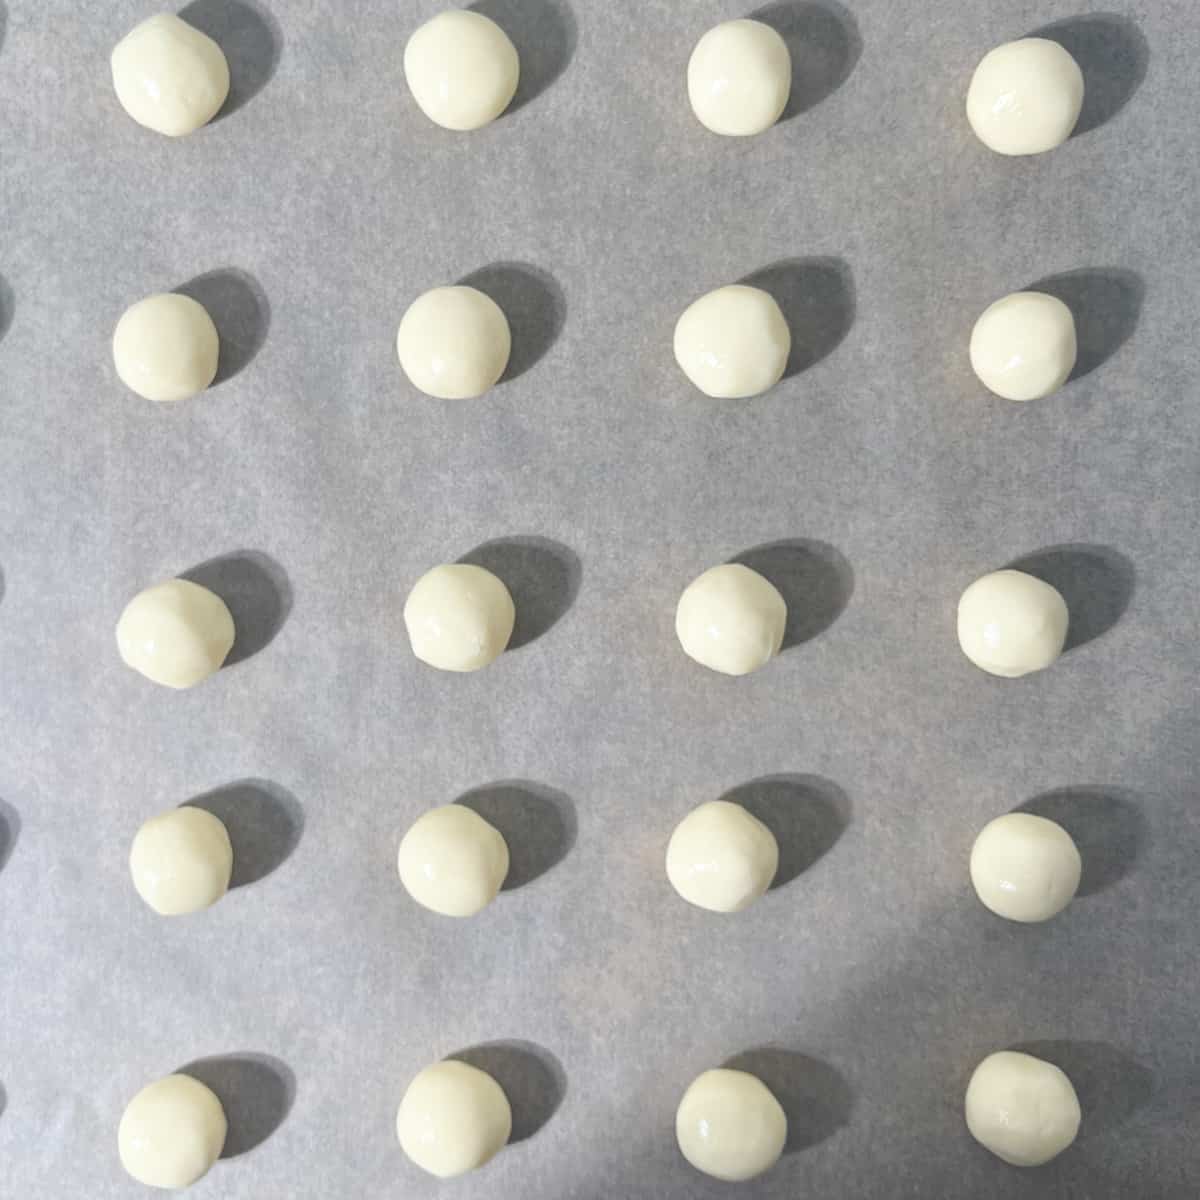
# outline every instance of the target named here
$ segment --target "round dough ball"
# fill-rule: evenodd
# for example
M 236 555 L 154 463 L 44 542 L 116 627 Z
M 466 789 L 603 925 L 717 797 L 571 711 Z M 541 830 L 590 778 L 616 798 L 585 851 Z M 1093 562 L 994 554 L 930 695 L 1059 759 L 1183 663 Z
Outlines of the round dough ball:
M 137 832 L 131 848 L 129 863 L 134 885 L 142 899 L 159 914 L 168 916 L 195 912 L 210 906 L 222 897 L 228 889 L 232 871 L 233 851 L 226 827 L 215 815 L 194 806 L 184 806 L 161 814 L 146 821 Z
M 464 672 L 477 670 L 493 662 L 505 649 L 511 637 L 515 620 L 515 607 L 508 589 L 498 577 L 480 566 L 457 563 L 437 566 L 421 577 L 410 592 L 404 608 L 404 619 L 414 654 L 422 661 L 441 670 Z
M 174 14 L 162 13 L 140 23 L 117 44 L 111 55 L 112 82 L 122 107 L 137 123 L 171 137 L 187 135 L 210 121 L 226 101 L 230 84 L 229 65 L 218 43 Z
M 985 826 L 974 843 L 970 858 L 970 874 L 973 885 L 982 903 L 999 916 L 1021 922 L 1043 922 L 1063 910 L 1074 896 L 1079 885 L 1082 867 L 1079 851 L 1067 831 L 1053 821 L 1032 814 L 1016 812 L 999 817 Z
M 966 656 L 981 669 L 997 676 L 1017 677 L 1049 667 L 1061 654 L 1066 638 L 1069 616 L 1065 600 L 1055 588 L 1041 580 L 1017 570 L 1003 569 L 986 575 L 972 583 L 963 593 L 958 604 L 957 627 L 960 646 Z
M 1038 1166 L 1053 1159 L 1075 1141 L 1082 1114 L 1073 1084 L 1060 1067 L 1030 1055 L 1013 1051 L 1001 1051 L 987 1056 L 974 1071 L 965 1095 L 965 1118 L 972 1136 L 994 1154 L 1014 1166 Z
M 680 367 L 695 386 L 710 397 L 725 399 L 747 398 L 767 391 L 783 377 L 791 347 L 791 335 L 782 311 L 771 295 L 759 288 L 739 284 L 719 288 L 699 298 L 680 316 L 674 331 L 674 354 Z
M 1075 59 L 1059 43 L 1043 38 L 1026 38 L 1001 45 L 985 55 L 974 72 L 967 95 L 967 115 L 974 132 L 987 147 L 1005 156 L 1028 155 L 1046 152 L 1066 142 L 1077 123 L 1084 96 L 1084 77 Z
M 779 851 L 777 841 L 769 828 L 739 804 L 719 800 L 705 803 L 692 810 L 676 827 L 669 842 L 666 858 L 667 875 L 672 885 L 682 898 L 699 907 L 717 912 L 731 912 L 743 910 L 768 890 L 778 868 Z
M 1045 397 L 1062 387 L 1074 368 L 1077 355 L 1077 339 L 1074 318 L 1068 306 L 1056 297 L 1040 292 L 1018 292 L 1006 296 L 989 306 L 978 319 L 972 331 L 969 351 L 972 368 L 982 383 L 995 394 L 1014 401 L 1028 401 Z
M 484 1165 L 507 1144 L 513 1126 L 509 1101 L 498 1083 L 484 1071 L 457 1060 L 446 1060 L 425 1068 L 411 1082 L 401 1102 L 397 1117 L 397 1134 L 404 1153 L 420 1168 L 440 1178 L 455 1177 Z
M 464 917 L 475 915 L 495 899 L 509 871 L 509 850 L 503 837 L 497 829 L 471 809 L 456 803 L 426 811 L 410 828 L 401 841 L 398 857 L 398 868 L 401 882 L 412 898 L 428 909 L 447 916 Z
M 235 637 L 233 618 L 223 600 L 208 589 L 189 581 L 176 578 L 148 588 L 133 598 L 123 611 L 116 627 L 116 638 L 119 652 L 125 664 L 154 682 L 175 689 L 185 689 L 200 683 L 219 669 L 232 648 Z
M 188 1075 L 174 1074 L 150 1083 L 129 1102 L 120 1121 L 118 1133 L 119 1156 L 126 1171 L 140 1183 L 157 1188 L 176 1189 L 188 1187 L 207 1173 L 221 1155 L 227 1132 L 227 1120 L 219 1099 L 208 1087 Z
M 444 128 L 462 132 L 477 129 L 493 121 L 508 107 L 517 89 L 520 68 L 518 52 L 502 28 L 481 13 L 463 9 L 442 12 L 416 30 L 406 45 L 403 62 L 406 80 L 416 102 L 427 117 Z
M 511 349 L 511 330 L 503 311 L 491 298 L 475 288 L 461 285 L 435 288 L 421 295 L 405 312 L 397 334 L 397 352 L 402 369 L 414 385 L 428 395 L 442 399 L 463 399 L 481 396 L 499 381 L 507 366 Z
M 219 341 L 215 325 L 203 306 L 188 296 L 175 293 L 151 295 L 133 305 L 120 318 L 113 336 L 113 358 L 118 375 L 126 386 L 144 398 L 161 402 L 182 400 L 199 394 L 212 383 L 218 367 Z
M 721 1068 L 706 1071 L 696 1078 L 684 1094 L 676 1114 L 676 1134 L 680 1149 L 689 1163 L 706 1174 L 725 1181 L 744 1181 L 760 1175 L 776 1163 L 783 1152 L 787 1135 L 787 1119 L 783 1109 L 771 1091 L 754 1075 L 741 1071 Z
M 738 19 L 721 23 L 704 34 L 696 45 L 688 64 L 688 94 L 694 112 L 703 125 L 714 133 L 730 136 L 745 136 L 760 133 L 774 124 L 782 114 L 790 94 L 792 70 L 790 54 L 782 37 L 770 26 L 756 20 Z
M 714 567 L 704 572 L 685 589 L 678 602 L 675 627 L 682 649 L 692 658 L 710 669 L 729 675 L 745 675 L 765 665 L 781 648 L 787 617 L 786 604 L 780 592 L 763 576 L 741 564 L 731 563 Z

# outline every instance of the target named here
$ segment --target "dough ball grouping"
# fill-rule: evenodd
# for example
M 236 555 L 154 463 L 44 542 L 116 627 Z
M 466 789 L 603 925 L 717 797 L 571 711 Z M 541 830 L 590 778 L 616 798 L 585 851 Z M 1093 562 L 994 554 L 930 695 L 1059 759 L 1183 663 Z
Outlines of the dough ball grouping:
M 421 577 L 410 592 L 404 608 L 404 619 L 413 651 L 418 659 L 438 669 L 459 672 L 475 671 L 490 664 L 504 651 L 511 637 L 515 621 L 515 607 L 509 590 L 498 577 L 480 566 L 457 563 L 437 566 Z
M 178 401 L 197 395 L 212 383 L 218 369 L 219 339 L 215 325 L 203 306 L 188 296 L 176 293 L 164 293 L 150 296 L 132 305 L 120 318 L 113 336 L 113 357 L 116 370 L 123 383 L 140 396 L 158 402 Z
M 738 1182 L 756 1177 L 775 1165 L 782 1153 L 787 1139 L 787 1117 L 777 1099 L 760 1079 L 746 1072 L 721 1068 L 706 1071 L 696 1078 L 684 1094 L 676 1114 L 676 1136 L 681 1151 L 689 1163 L 703 1173 L 725 1181 Z
M 1034 291 L 1009 294 L 989 306 L 978 319 L 972 331 L 969 352 L 972 367 L 979 380 L 993 393 L 1013 401 L 1028 401 L 1048 396 L 1063 386 L 1075 366 L 1077 355 L 1076 325 L 1070 309 L 1057 297 Z
M 739 804 L 718 800 L 702 804 L 686 815 L 673 832 L 666 853 L 666 870 L 670 883 L 682 898 L 699 907 L 718 912 L 733 912 L 743 910 L 768 890 L 778 868 L 779 852 L 777 841 L 769 828 Z
M 970 856 L 970 877 L 980 900 L 991 911 L 1010 920 L 1029 923 L 1045 921 L 1064 909 L 1078 890 L 1083 865 L 1078 849 L 1067 831 L 1055 822 L 1032 814 L 1019 812 L 1006 814 L 990 822 L 977 837 Z
M 402 884 L 414 900 L 430 910 L 447 916 L 464 917 L 476 914 L 495 899 L 508 873 L 510 862 L 508 846 L 497 829 L 471 809 L 456 803 L 426 811 L 409 829 L 401 841 L 398 857 L 398 869 Z
M 233 850 L 226 827 L 215 815 L 194 806 L 184 806 L 161 814 L 146 821 L 137 832 L 130 851 L 129 865 L 135 887 L 142 899 L 160 915 L 177 915 L 195 912 L 211 906 L 228 891 L 233 866 Z
M 149 1084 L 130 1101 L 120 1121 L 118 1132 L 118 1149 L 123 1168 L 138 1182 L 157 1188 L 176 1189 L 188 1187 L 206 1174 L 220 1157 L 227 1133 L 227 1120 L 219 1099 L 207 1086 L 187 1075 L 173 1074 Z
M 504 313 L 490 297 L 475 288 L 460 285 L 434 288 L 417 298 L 403 315 L 397 334 L 397 352 L 402 369 L 413 384 L 423 392 L 438 399 L 464 399 L 480 397 L 498 382 L 507 367 L 511 350 L 511 330 Z
M 721 23 L 706 32 L 697 43 L 689 61 L 687 74 L 688 96 L 695 114 L 702 124 L 714 133 L 729 136 L 747 136 L 762 132 L 774 124 L 784 111 L 790 93 L 792 69 L 790 54 L 782 37 L 769 25 L 750 19 L 737 19 Z
M 1001 677 L 1017 677 L 1049 667 L 1061 654 L 1066 638 L 1069 616 L 1065 601 L 1055 587 L 1020 571 L 1005 569 L 984 576 L 973 583 L 963 592 L 958 605 L 957 628 L 960 645 L 965 655 L 982 670 Z
M 744 675 L 763 667 L 781 648 L 787 617 L 786 603 L 777 589 L 760 574 L 741 564 L 724 564 L 705 571 L 684 590 L 678 603 L 676 615 L 676 632 L 683 650 L 694 660 L 711 669 L 729 675 Z

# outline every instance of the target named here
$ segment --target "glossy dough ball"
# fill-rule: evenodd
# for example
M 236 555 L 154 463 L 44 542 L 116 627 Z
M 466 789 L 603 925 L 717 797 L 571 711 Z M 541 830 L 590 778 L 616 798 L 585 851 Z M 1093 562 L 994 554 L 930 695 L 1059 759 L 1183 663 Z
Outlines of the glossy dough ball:
M 973 370 L 982 383 L 995 394 L 1014 401 L 1027 401 L 1045 397 L 1061 388 L 1073 371 L 1077 355 L 1076 326 L 1070 309 L 1058 298 L 1040 292 L 1017 292 L 1004 297 L 988 307 L 975 323 L 970 340 L 970 359 Z
M 763 576 L 742 564 L 724 564 L 705 571 L 684 590 L 678 603 L 676 615 L 676 632 L 684 652 L 707 668 L 729 675 L 745 675 L 763 666 L 781 649 L 787 616 L 786 605 L 780 592 Z
M 1013 1051 L 992 1053 L 979 1064 L 969 1082 L 965 1099 L 965 1118 L 972 1136 L 995 1155 L 1014 1166 L 1039 1166 L 1051 1160 L 1074 1142 L 1082 1116 L 1073 1083 L 1059 1067 L 1030 1055 Z
M 477 670 L 493 662 L 505 649 L 511 637 L 515 620 L 515 609 L 511 595 L 502 580 L 480 566 L 457 563 L 437 566 L 424 575 L 413 588 L 405 604 L 404 619 L 414 654 L 422 661 L 441 670 L 464 672 Z
M 211 120 L 226 101 L 230 84 L 229 65 L 218 43 L 174 14 L 157 14 L 139 24 L 116 45 L 110 58 L 114 88 L 122 107 L 139 124 L 174 138 L 191 133 Z
M 688 307 L 679 319 L 674 332 L 674 354 L 680 367 L 695 386 L 710 397 L 726 399 L 747 398 L 767 391 L 783 377 L 791 347 L 791 336 L 786 320 L 773 297 L 761 289 L 745 285 L 730 285 L 705 294 Z
M 1067 831 L 1053 821 L 1029 813 L 1009 813 L 990 822 L 977 837 L 970 856 L 970 873 L 973 885 L 982 903 L 997 915 L 1019 922 L 1039 922 L 1049 919 L 1066 907 L 1078 889 L 1082 867 L 1079 851 Z
M 118 1132 L 119 1157 L 126 1171 L 141 1184 L 164 1189 L 185 1188 L 201 1178 L 220 1157 L 227 1133 L 226 1115 L 217 1097 L 208 1087 L 187 1075 L 173 1074 L 149 1084 L 130 1101 L 121 1119 Z
M 234 623 L 228 608 L 216 594 L 197 584 L 181 579 L 172 579 L 142 591 L 126 606 L 115 630 L 120 656 L 127 665 L 154 682 L 175 689 L 185 689 L 201 682 L 219 669 L 232 648 L 235 637 Z
M 397 352 L 401 366 L 412 383 L 425 394 L 442 399 L 477 398 L 497 383 L 507 367 L 511 349 L 511 330 L 503 311 L 490 297 L 470 286 L 438 287 L 421 295 L 405 312 L 397 334 Z
M 441 1179 L 463 1174 L 484 1165 L 507 1144 L 512 1128 L 511 1107 L 500 1085 L 488 1074 L 463 1062 L 447 1060 L 425 1068 L 413 1079 L 401 1102 L 397 1117 L 397 1133 L 403 1151 L 416 1165 Z
M 182 400 L 199 394 L 212 383 L 218 367 L 219 341 L 216 327 L 205 308 L 190 297 L 175 293 L 151 295 L 133 305 L 121 316 L 113 336 L 113 358 L 118 375 L 126 386 L 144 398 L 161 402 Z
M 725 1181 L 744 1181 L 760 1175 L 776 1163 L 783 1152 L 787 1135 L 787 1117 L 775 1096 L 755 1075 L 731 1069 L 712 1069 L 698 1076 L 685 1093 L 677 1110 L 676 1133 L 680 1150 L 691 1165 L 706 1174 Z
M 960 645 L 965 655 L 982 670 L 1003 677 L 1017 677 L 1049 667 L 1061 654 L 1065 642 L 1069 616 L 1065 601 L 1054 587 L 1030 575 L 1011 569 L 1004 569 L 984 576 L 970 585 L 962 594 L 958 607 L 957 628 Z
M 404 72 L 413 97 L 426 116 L 444 128 L 459 131 L 475 130 L 497 118 L 510 105 L 519 81 L 519 56 L 511 40 L 496 23 L 479 13 L 465 9 L 442 12 L 414 32 L 404 50 Z
M 792 69 L 789 51 L 782 37 L 766 24 L 751 19 L 738 19 L 722 23 L 709 30 L 698 42 L 688 63 L 688 94 L 694 112 L 703 125 L 714 133 L 730 136 L 745 136 L 760 133 L 774 124 L 782 114 L 790 94 Z
M 669 842 L 666 858 L 667 875 L 672 885 L 682 898 L 699 907 L 718 912 L 741 911 L 767 891 L 777 871 L 779 854 L 777 841 L 768 827 L 739 804 L 723 801 L 710 801 L 695 808 L 678 824 Z
M 462 917 L 474 915 L 495 899 L 509 870 L 509 851 L 503 836 L 484 818 L 465 806 L 450 804 L 425 812 L 410 828 L 401 841 L 398 858 L 398 869 L 403 886 L 416 901 L 428 909 L 447 916 Z
M 192 806 L 184 806 L 153 817 L 142 825 L 132 843 L 129 862 L 134 885 L 142 899 L 160 915 L 176 915 L 194 912 L 210 906 L 226 893 L 231 878 L 233 853 L 227 829 L 220 819 L 205 810 Z
M 1067 141 L 1078 120 L 1084 96 L 1084 77 L 1075 59 L 1057 42 L 1040 38 L 1027 38 L 998 46 L 983 57 L 972 78 L 967 95 L 967 115 L 974 132 L 987 147 L 1003 155 L 1030 155 L 1048 151 Z

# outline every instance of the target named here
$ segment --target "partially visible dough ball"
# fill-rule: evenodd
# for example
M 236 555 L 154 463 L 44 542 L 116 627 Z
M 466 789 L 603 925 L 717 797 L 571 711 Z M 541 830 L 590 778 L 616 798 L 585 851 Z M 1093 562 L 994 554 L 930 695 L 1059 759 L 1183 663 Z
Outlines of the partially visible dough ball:
M 967 115 L 974 132 L 987 147 L 1003 155 L 1030 155 L 1046 152 L 1066 142 L 1078 121 L 1084 96 L 1084 77 L 1075 59 L 1059 43 L 1043 38 L 1026 38 L 998 46 L 982 58 L 970 82 L 967 99 Z
M 403 1151 L 417 1166 L 441 1179 L 461 1175 L 484 1165 L 507 1144 L 513 1126 L 510 1104 L 499 1084 L 486 1072 L 457 1060 L 446 1060 L 425 1068 L 412 1080 L 400 1104 L 397 1117 L 397 1133 Z
M 984 827 L 974 843 L 970 858 L 970 873 L 973 885 L 982 903 L 997 915 L 1019 922 L 1039 922 L 1049 919 L 1066 907 L 1078 890 L 1082 867 L 1079 851 L 1067 831 L 1055 822 L 1033 814 L 1016 812 L 996 818 Z
M 1075 1089 L 1066 1074 L 1058 1066 L 1027 1054 L 1013 1051 L 1001 1051 L 987 1056 L 974 1071 L 965 1095 L 965 1118 L 972 1136 L 995 1155 L 1014 1166 L 1038 1166 L 1050 1161 L 1074 1142 L 1080 1124 L 1081 1112 Z
M 725 399 L 748 398 L 767 391 L 783 377 L 791 347 L 791 334 L 780 307 L 771 295 L 759 288 L 740 284 L 722 287 L 704 295 L 690 305 L 679 318 L 674 333 L 674 354 L 680 367 L 695 386 L 709 397 Z
M 464 672 L 477 670 L 493 662 L 505 649 L 511 637 L 515 621 L 515 609 L 511 594 L 499 578 L 482 567 L 456 563 L 437 566 L 421 577 L 410 592 L 404 608 L 404 619 L 414 654 L 422 661 L 441 670 Z
M 209 907 L 227 892 L 232 872 L 233 852 L 226 826 L 215 815 L 194 806 L 184 806 L 161 814 L 146 821 L 137 832 L 131 848 L 129 863 L 134 884 L 142 899 L 161 916 L 191 913 Z
M 754 1178 L 772 1167 L 782 1154 L 787 1139 L 787 1117 L 777 1099 L 760 1079 L 746 1072 L 723 1068 L 705 1071 L 689 1086 L 678 1107 L 676 1118 L 677 1141 L 685 1159 L 701 1172 L 722 1180 L 736 1182 Z
M 197 395 L 211 384 L 216 374 L 219 356 L 219 339 L 215 325 L 205 308 L 192 298 L 178 293 L 164 293 L 150 296 L 132 305 L 120 318 L 113 336 L 113 357 L 117 373 L 126 386 L 144 398 L 161 402 L 177 401 Z
M 398 857 L 398 869 L 403 886 L 416 901 L 428 909 L 447 916 L 464 917 L 475 915 L 495 899 L 508 873 L 510 863 L 508 845 L 497 829 L 471 809 L 456 803 L 426 811 L 410 828 L 401 841 Z
M 127 665 L 154 682 L 175 689 L 185 689 L 201 682 L 219 669 L 232 648 L 235 637 L 234 621 L 224 601 L 213 592 L 193 582 L 175 578 L 148 588 L 133 598 L 122 612 L 116 628 L 116 638 L 120 655 Z
M 1017 677 L 1046 668 L 1057 660 L 1064 646 L 1069 618 L 1067 607 L 1060 593 L 1048 583 L 1017 570 L 1005 569 L 987 574 L 973 583 L 963 592 L 958 605 L 957 628 L 960 645 L 965 655 L 982 670 L 1003 677 Z
M 207 1173 L 221 1155 L 227 1132 L 227 1120 L 219 1099 L 207 1086 L 187 1075 L 173 1074 L 149 1084 L 130 1101 L 120 1121 L 118 1133 L 118 1150 L 123 1167 L 137 1182 L 157 1188 L 176 1189 L 188 1187 Z
M 229 92 L 230 78 L 228 63 L 218 43 L 174 14 L 162 13 L 140 23 L 118 43 L 111 54 L 112 82 L 121 105 L 137 123 L 171 137 L 187 135 L 210 121 L 223 105 Z
M 425 394 L 442 399 L 463 399 L 481 396 L 499 381 L 507 366 L 511 350 L 511 331 L 503 310 L 488 296 L 475 288 L 461 285 L 434 288 L 417 298 L 404 314 L 397 333 L 397 351 L 400 363 L 411 382 Z
M 980 381 L 995 394 L 1014 401 L 1028 401 L 1048 396 L 1063 386 L 1075 366 L 1077 354 L 1077 339 L 1074 318 L 1068 306 L 1056 297 L 1040 292 L 1018 292 L 1006 296 L 989 306 L 978 319 L 972 331 L 969 353 L 972 367 Z
M 413 32 L 405 48 L 403 61 L 406 80 L 416 102 L 428 118 L 444 128 L 457 131 L 475 130 L 491 122 L 507 108 L 517 89 L 520 68 L 518 52 L 505 32 L 492 20 L 477 12 L 464 9 L 444 11 Z
M 790 54 L 782 37 L 770 26 L 751 19 L 737 19 L 721 23 L 706 32 L 697 43 L 688 64 L 688 94 L 694 112 L 703 125 L 714 133 L 730 136 L 745 136 L 760 133 L 774 124 L 782 114 L 790 94 L 792 69 Z
M 674 830 L 667 849 L 666 868 L 669 880 L 681 897 L 698 907 L 718 912 L 732 912 L 744 909 L 768 890 L 778 868 L 779 851 L 777 841 L 768 827 L 739 804 L 718 800 L 702 804 L 687 814 Z
M 760 574 L 741 564 L 731 563 L 714 567 L 704 572 L 684 590 L 678 603 L 676 615 L 676 632 L 684 652 L 707 668 L 729 675 L 745 675 L 765 665 L 781 648 L 787 617 L 786 603 L 778 590 Z

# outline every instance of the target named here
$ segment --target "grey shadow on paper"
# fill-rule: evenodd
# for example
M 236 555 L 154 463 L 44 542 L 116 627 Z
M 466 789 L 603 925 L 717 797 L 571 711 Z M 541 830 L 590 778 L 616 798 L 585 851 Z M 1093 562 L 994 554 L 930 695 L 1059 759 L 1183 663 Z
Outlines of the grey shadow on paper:
M 290 855 L 298 844 L 304 829 L 304 811 L 298 800 L 284 788 L 268 780 L 251 778 L 237 781 L 187 801 L 185 805 L 202 809 L 219 818 L 227 829 L 233 849 L 233 866 L 230 887 L 236 888 L 257 882 L 278 868 Z
M 1075 320 L 1078 347 L 1076 362 L 1068 381 L 1085 376 L 1111 358 L 1123 344 L 1131 338 L 1138 325 L 1145 290 L 1142 278 L 1135 272 L 1120 268 L 1083 268 L 1048 277 L 1029 285 L 1029 289 L 1053 295 L 1070 309 Z
M 450 1055 L 450 1059 L 463 1062 L 487 1073 L 500 1085 L 512 1108 L 512 1131 L 509 1141 L 514 1144 L 532 1137 L 549 1121 L 561 1104 L 566 1093 L 567 1081 L 562 1065 L 548 1050 L 531 1042 L 516 1040 L 503 1040 L 476 1045 Z
M 5 576 L 2 568 L 0 568 L 0 603 L 2 603 L 5 595 Z
M 7 32 L 8 20 L 8 10 L 6 4 L 0 0 L 0 50 L 2 50 L 5 42 Z M 3 1105 L 0 1105 L 1 1110 Z
M 213 558 L 182 573 L 180 577 L 207 588 L 220 597 L 229 609 L 235 623 L 235 642 L 224 664 L 225 668 L 238 664 L 265 649 L 283 626 L 291 610 L 292 593 L 287 574 L 281 566 L 263 552 L 244 550 Z
M 0 341 L 6 335 L 12 323 L 15 311 L 15 296 L 13 290 L 5 278 L 0 274 Z
M 461 284 L 473 287 L 487 295 L 502 309 L 510 326 L 512 343 L 509 361 L 499 382 L 504 383 L 518 378 L 540 361 L 557 340 L 565 320 L 566 308 L 564 293 L 553 277 L 536 266 L 521 262 L 497 262 L 483 267 L 460 280 Z
M 785 121 L 814 107 L 842 85 L 852 72 L 861 54 L 862 42 L 857 23 L 851 13 L 835 0 L 812 2 L 773 3 L 751 13 L 750 18 L 772 27 L 782 37 L 788 48 L 792 66 L 792 79 L 790 95 L 780 120 Z
M 572 9 L 566 0 L 478 0 L 469 7 L 496 22 L 510 38 L 519 53 L 520 69 L 517 91 L 504 114 L 517 111 L 539 96 L 565 71 L 574 54 L 578 37 L 577 23 Z
M 4 868 L 13 853 L 21 828 L 21 821 L 16 809 L 0 798 L 0 871 Z
M 7 1094 L 2 1084 L 0 1084 L 0 1116 L 2 1116 L 7 1106 Z
M 270 322 L 270 306 L 265 294 L 255 279 L 246 272 L 233 268 L 222 268 L 205 273 L 174 289 L 178 293 L 186 295 L 200 303 L 211 316 L 219 336 L 219 355 L 217 371 L 211 386 L 216 386 L 235 376 L 250 364 L 261 348 L 266 338 Z
M 513 890 L 535 880 L 563 860 L 576 842 L 577 822 L 574 806 L 566 795 L 543 785 L 523 780 L 506 780 L 479 787 L 463 795 L 455 802 L 474 811 L 494 826 L 504 837 L 510 856 L 509 870 L 501 891 Z
M 276 70 L 283 44 L 281 29 L 274 17 L 259 5 L 242 0 L 192 0 L 177 15 L 217 42 L 228 61 L 230 73 L 230 87 L 227 100 L 212 120 L 219 121 L 239 110 L 265 87 Z
M 230 1159 L 251 1151 L 264 1142 L 280 1127 L 292 1107 L 296 1090 L 295 1075 L 282 1061 L 265 1054 L 243 1052 L 197 1060 L 180 1069 L 180 1073 L 188 1075 L 209 1087 L 220 1101 L 228 1122 L 228 1130 L 221 1159 Z

